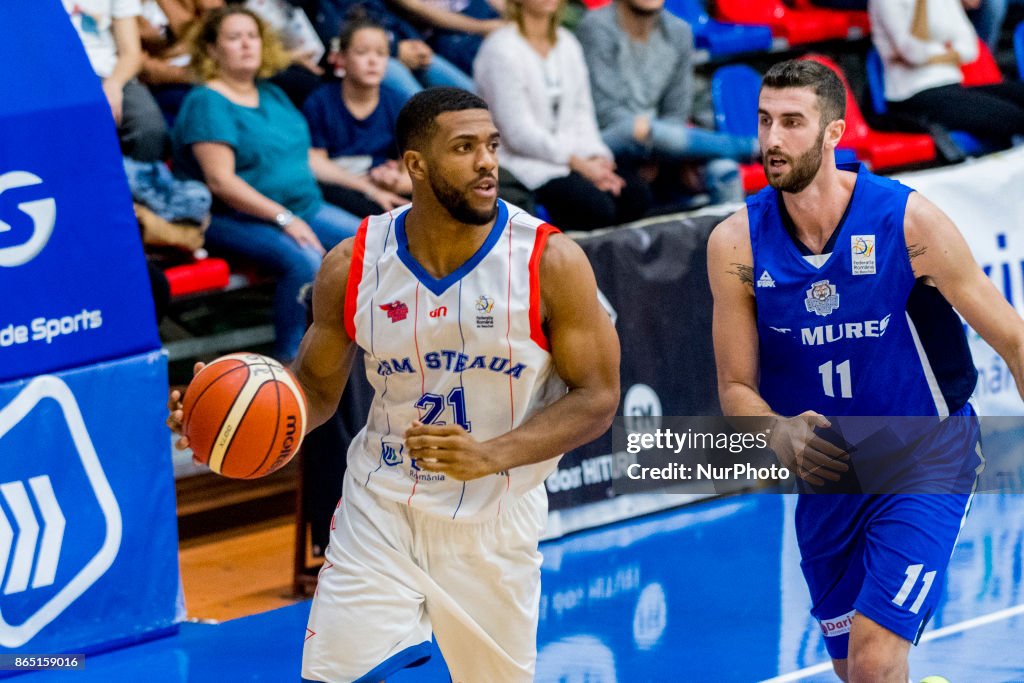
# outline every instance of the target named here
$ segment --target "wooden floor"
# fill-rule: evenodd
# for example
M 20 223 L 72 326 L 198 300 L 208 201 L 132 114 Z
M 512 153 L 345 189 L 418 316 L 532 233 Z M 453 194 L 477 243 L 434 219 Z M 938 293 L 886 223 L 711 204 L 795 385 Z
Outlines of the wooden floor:
M 292 572 L 295 536 L 294 516 L 276 518 L 244 527 L 193 538 L 182 542 L 179 553 L 188 619 L 224 621 L 289 605 L 297 601 L 292 595 Z

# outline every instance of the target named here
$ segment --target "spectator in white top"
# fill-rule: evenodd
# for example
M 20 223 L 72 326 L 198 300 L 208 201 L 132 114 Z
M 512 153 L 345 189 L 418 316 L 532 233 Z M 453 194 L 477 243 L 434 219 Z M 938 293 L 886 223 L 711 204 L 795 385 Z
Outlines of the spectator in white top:
M 580 44 L 570 32 L 559 26 L 560 0 L 508 0 L 506 7 L 511 23 L 487 36 L 474 62 L 474 75 L 479 93 L 488 103 L 502 138 L 499 162 L 532 191 L 555 225 L 565 230 L 584 230 L 624 223 L 645 215 L 652 202 L 649 186 L 628 170 L 617 171 L 612 153 L 602 139 L 596 122 L 587 67 Z
M 1024 84 L 1012 82 L 976 87 L 963 87 L 961 65 L 974 61 L 978 54 L 978 38 L 965 13 L 961 0 L 870 0 L 869 9 L 872 25 L 872 39 L 884 63 L 885 95 L 891 109 L 896 114 L 943 126 L 949 130 L 965 131 L 983 139 L 1005 144 L 1024 133 Z
M 102 82 L 102 86 L 116 124 L 123 154 L 141 161 L 155 161 L 163 158 L 168 140 L 165 121 L 155 101 L 147 89 L 136 80 L 143 58 L 137 21 L 141 11 L 140 0 L 63 0 L 64 6 L 83 44 L 93 69 Z

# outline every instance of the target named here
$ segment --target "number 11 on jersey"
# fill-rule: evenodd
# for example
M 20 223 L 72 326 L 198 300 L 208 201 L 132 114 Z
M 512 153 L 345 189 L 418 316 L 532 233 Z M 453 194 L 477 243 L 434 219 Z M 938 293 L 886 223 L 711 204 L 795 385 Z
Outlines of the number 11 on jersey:
M 835 398 L 834 379 L 833 374 L 839 375 L 840 393 L 840 397 L 845 398 L 852 398 L 852 385 L 850 369 L 850 361 L 846 360 L 835 365 L 833 370 L 833 361 L 828 361 L 817 368 L 822 378 L 823 388 L 825 395 L 832 398 Z

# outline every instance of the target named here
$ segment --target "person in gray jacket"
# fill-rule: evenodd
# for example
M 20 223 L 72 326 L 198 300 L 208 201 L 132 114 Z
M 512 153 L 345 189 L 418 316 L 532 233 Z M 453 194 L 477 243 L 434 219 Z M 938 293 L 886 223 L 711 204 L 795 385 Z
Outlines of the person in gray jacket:
M 619 160 L 645 163 L 656 167 L 662 194 L 707 192 L 714 203 L 742 200 L 743 193 L 736 162 L 754 161 L 758 154 L 757 140 L 692 127 L 690 119 L 694 96 L 693 35 L 688 23 L 664 10 L 664 0 L 617 0 L 609 5 L 587 13 L 576 30 L 588 64 L 597 118 L 603 140 Z

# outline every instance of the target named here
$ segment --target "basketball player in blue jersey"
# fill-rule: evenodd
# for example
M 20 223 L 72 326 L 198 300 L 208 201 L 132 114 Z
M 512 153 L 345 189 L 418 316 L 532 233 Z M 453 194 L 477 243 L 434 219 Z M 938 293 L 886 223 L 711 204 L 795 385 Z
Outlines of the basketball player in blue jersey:
M 759 98 L 759 140 L 770 187 L 747 200 L 747 205 L 715 228 L 708 245 L 709 274 L 714 300 L 713 331 L 721 405 L 727 416 L 763 416 L 772 446 L 782 462 L 802 478 L 795 523 L 805 578 L 836 674 L 844 681 L 907 683 L 909 674 L 907 657 L 939 599 L 947 565 L 970 500 L 970 486 L 945 495 L 823 495 L 813 491 L 838 490 L 856 471 L 856 459 L 822 436 L 831 416 L 960 416 L 943 422 L 941 456 L 954 459 L 972 478 L 981 465 L 977 421 L 969 402 L 977 376 L 956 311 L 1005 359 L 1020 389 L 1024 364 L 1024 323 L 978 267 L 958 230 L 939 209 L 911 189 L 852 165 L 835 168 L 834 151 L 844 131 L 845 91 L 834 72 L 817 62 L 801 60 L 778 63 L 765 74 Z
M 366 219 L 355 237 L 327 254 L 313 289 L 313 319 L 293 367 L 306 395 L 311 429 L 335 413 L 358 345 L 364 351 L 365 370 L 375 393 L 365 429 L 351 443 L 343 489 L 307 627 L 302 666 L 303 680 L 374 683 L 403 668 L 426 661 L 434 633 L 455 683 L 526 683 L 534 679 L 541 559 L 537 544 L 548 514 L 544 483 L 561 454 L 594 439 L 608 428 L 619 401 L 619 343 L 611 320 L 599 304 L 593 272 L 581 248 L 552 227 L 497 198 L 497 150 L 501 139 L 483 99 L 462 90 L 434 87 L 414 96 L 398 115 L 397 138 L 414 187 L 412 205 Z M 171 423 L 176 427 L 181 413 L 172 412 Z

